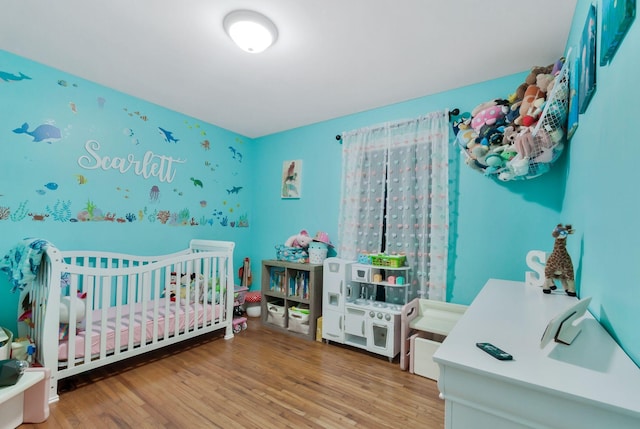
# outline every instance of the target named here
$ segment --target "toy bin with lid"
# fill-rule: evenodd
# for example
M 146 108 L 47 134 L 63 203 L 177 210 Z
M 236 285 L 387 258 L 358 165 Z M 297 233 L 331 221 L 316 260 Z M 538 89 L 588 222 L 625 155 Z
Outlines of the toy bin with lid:
M 327 244 L 321 242 L 317 242 L 313 241 L 315 242 L 310 243 L 308 248 L 309 260 L 310 264 L 322 264 L 327 257 L 328 252 L 328 248 Z

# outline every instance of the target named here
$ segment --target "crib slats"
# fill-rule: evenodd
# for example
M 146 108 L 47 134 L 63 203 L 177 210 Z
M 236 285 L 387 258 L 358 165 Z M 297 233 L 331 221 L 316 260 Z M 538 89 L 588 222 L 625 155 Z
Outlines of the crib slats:
M 95 282 L 98 279 L 94 276 L 85 276 L 85 283 L 82 288 L 83 292 L 87 294 L 85 300 L 86 308 L 94 308 L 96 299 L 100 296 L 96 292 Z M 84 326 L 85 330 L 84 353 L 84 362 L 86 362 L 90 359 L 91 353 L 91 341 L 86 341 L 86 329 L 90 330 L 93 325 L 94 312 L 90 311 L 85 311 L 85 315 Z M 69 356 L 73 356 L 75 355 L 69 352 Z
M 152 343 L 155 344 L 158 342 L 158 328 L 159 318 L 158 319 L 160 303 L 163 301 L 160 299 L 161 295 L 161 288 L 160 283 L 161 277 L 161 270 L 154 270 L 154 277 L 152 297 L 153 298 L 152 333 Z
M 100 301 L 97 305 L 93 307 L 95 314 L 99 315 L 98 328 L 98 332 L 106 332 L 108 325 L 107 309 L 113 293 L 112 288 L 112 284 L 110 278 L 105 276 L 100 276 L 97 284 L 95 293 L 100 295 Z M 99 355 L 102 360 L 106 355 L 106 339 L 102 334 L 98 340 L 99 348 Z M 85 337 L 85 343 L 90 343 L 92 347 L 93 340 L 87 340 Z M 90 334 L 93 339 L 93 328 Z M 85 333 L 89 334 L 89 330 Z M 92 352 L 88 355 L 91 356 Z M 91 329 L 88 326 L 87 329 Z
M 30 298 L 33 326 L 19 326 L 36 344 L 36 357 L 41 364 L 52 370 L 50 400 L 57 399 L 57 380 L 217 329 L 225 329 L 225 338 L 232 338 L 233 284 L 233 243 L 202 240 L 192 240 L 190 248 L 170 255 L 148 257 L 104 252 L 61 252 L 53 246 L 45 253 L 38 275 L 30 289 Z M 60 327 L 59 316 L 61 300 L 69 307 L 69 327 L 66 340 L 59 341 Z M 87 295 L 81 302 L 76 297 L 79 292 Z M 175 272 L 175 285 L 171 284 L 171 272 Z M 175 301 L 168 293 L 174 287 Z M 61 283 L 62 273 L 66 282 Z
M 164 313 L 165 315 L 169 314 L 169 310 L 171 305 L 171 301 L 170 293 L 168 292 L 171 287 L 170 283 L 171 279 L 171 266 L 166 266 L 165 271 L 165 294 L 163 302 L 164 306 Z M 169 321 L 170 323 L 169 317 L 163 317 L 162 319 L 164 327 L 163 328 L 163 332 L 169 332 Z M 169 283 L 166 283 L 167 281 L 166 279 L 169 279 Z M 160 317 L 157 314 L 156 317 Z
M 174 268 L 176 275 L 176 287 L 174 299 L 175 299 L 173 307 L 175 308 L 175 311 L 170 314 L 174 315 L 172 324 L 173 322 L 172 332 L 177 333 L 179 325 L 179 316 L 181 300 L 181 289 L 182 267 L 178 266 Z M 166 335 L 169 331 L 165 331 Z
M 75 328 L 76 326 L 76 307 L 77 301 L 73 298 L 77 296 L 78 286 L 78 280 L 77 276 L 71 276 L 69 283 L 67 295 L 64 297 L 68 299 L 68 311 L 69 315 L 68 320 L 69 320 L 68 327 L 68 352 L 70 356 L 75 356 L 76 337 L 77 333 Z M 72 360 L 69 364 L 71 368 L 75 364 Z M 62 302 L 61 305 L 65 305 Z
M 123 277 L 118 275 L 115 279 L 116 285 L 115 296 L 115 304 L 114 306 L 116 311 L 115 315 L 114 338 L 115 343 L 114 348 L 114 353 L 118 354 L 121 349 L 121 335 L 118 334 L 122 331 L 123 287 Z M 104 309 L 107 306 L 105 302 L 103 309 L 103 325 L 100 331 L 101 336 L 100 341 L 100 358 L 105 358 L 107 350 L 106 343 L 106 335 L 103 334 L 107 331 L 106 315 Z M 113 282 L 109 281 L 107 284 L 111 287 Z
M 140 325 L 142 326 L 140 336 L 141 334 L 140 340 L 141 344 L 147 344 L 147 332 L 146 327 L 148 307 L 148 301 L 146 298 L 145 289 L 149 288 L 148 287 L 149 277 L 152 273 L 149 271 L 143 271 L 139 276 L 139 289 L 138 294 L 136 300 L 137 301 L 142 303 L 142 307 Z
M 204 303 L 208 300 L 208 296 L 210 280 L 210 258 L 203 258 L 203 259 L 195 261 L 197 265 L 195 269 L 197 273 L 202 273 L 202 279 L 196 281 L 196 292 L 195 296 L 198 297 L 198 300 Z M 198 305 L 194 305 L 196 310 L 194 312 L 194 319 L 198 321 L 202 320 L 202 324 L 198 323 L 194 323 L 194 330 L 206 329 L 207 321 L 208 320 L 206 310 L 208 306 L 204 305 L 201 307 Z
M 127 289 L 128 295 L 127 302 L 129 310 L 127 317 L 128 335 L 127 350 L 130 350 L 134 348 L 134 338 L 136 322 L 135 319 L 136 313 L 135 290 L 135 286 L 137 279 L 137 275 L 131 274 L 125 278 L 129 281 L 127 281 Z M 115 348 L 115 354 L 119 353 L 118 348 Z M 116 331 L 116 335 L 119 336 L 118 331 Z

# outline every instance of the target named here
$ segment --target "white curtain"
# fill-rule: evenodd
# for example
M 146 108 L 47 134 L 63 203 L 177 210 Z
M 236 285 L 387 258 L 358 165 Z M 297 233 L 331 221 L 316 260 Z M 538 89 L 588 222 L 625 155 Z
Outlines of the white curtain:
M 343 151 L 342 186 L 338 253 L 342 258 L 356 260 L 361 253 L 372 253 L 405 254 L 412 269 L 412 278 L 419 295 L 424 298 L 445 301 L 446 297 L 449 210 L 448 187 L 448 152 L 449 132 L 448 111 L 439 111 L 417 118 L 344 133 L 342 137 Z

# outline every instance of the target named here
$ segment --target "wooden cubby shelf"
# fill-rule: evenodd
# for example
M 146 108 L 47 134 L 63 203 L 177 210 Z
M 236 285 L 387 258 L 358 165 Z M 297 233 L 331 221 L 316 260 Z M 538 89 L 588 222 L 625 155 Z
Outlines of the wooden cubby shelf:
M 275 260 L 262 260 L 261 288 L 262 298 L 261 307 L 262 322 L 266 327 L 315 340 L 317 320 L 322 314 L 322 300 L 323 266 L 319 264 L 306 264 Z

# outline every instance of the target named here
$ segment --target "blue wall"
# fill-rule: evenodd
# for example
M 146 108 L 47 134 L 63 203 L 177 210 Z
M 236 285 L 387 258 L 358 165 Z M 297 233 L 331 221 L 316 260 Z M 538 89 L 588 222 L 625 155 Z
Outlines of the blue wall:
M 591 310 L 636 362 L 640 362 L 640 335 L 636 328 L 640 323 L 640 288 L 634 283 L 638 270 L 640 231 L 635 225 L 640 205 L 631 187 L 639 181 L 640 170 L 635 166 L 640 150 L 631 133 L 635 102 L 640 92 L 632 80 L 640 66 L 640 29 L 634 24 L 611 64 L 597 69 L 597 90 L 569 146 L 551 172 L 530 181 L 497 183 L 466 167 L 453 146 L 451 152 L 451 220 L 452 234 L 448 301 L 469 304 L 489 277 L 524 280 L 526 252 L 533 249 L 552 250 L 551 230 L 559 222 L 573 223 L 576 232 L 567 243 L 576 271 L 579 295 L 593 297 Z M 108 226 L 105 222 L 0 221 L 1 251 L 8 250 L 14 241 L 27 235 L 47 237 L 63 248 L 100 248 L 150 253 L 180 248 L 192 237 L 232 239 L 238 242 L 238 257 L 249 256 L 253 260 L 254 288 L 260 283 L 260 260 L 276 257 L 274 247 L 302 229 L 327 232 L 335 243 L 337 239 L 341 165 L 341 146 L 334 137 L 344 131 L 417 116 L 435 110 L 457 107 L 466 112 L 482 102 L 511 94 L 524 78 L 524 73 L 331 120 L 251 140 L 207 124 L 201 124 L 219 145 L 211 149 L 226 172 L 221 183 L 211 183 L 213 195 L 207 198 L 217 208 L 238 205 L 249 214 L 249 228 L 211 227 L 171 227 L 142 222 Z M 70 120 L 56 114 L 68 108 L 69 97 L 62 97 L 53 112 L 35 112 L 51 105 L 54 93 L 46 95 L 32 88 L 16 94 L 14 86 L 37 83 L 33 81 L 0 83 L 1 102 L 12 107 L 12 114 L 0 118 L 0 145 L 3 151 L 1 175 L 3 186 L 8 181 L 20 191 L 16 201 L 26 195 L 35 202 L 34 185 L 41 187 L 63 174 L 38 176 L 35 183 L 23 169 L 31 169 L 29 158 L 35 145 L 29 137 L 11 132 L 27 120 L 33 127 L 52 117 L 64 127 Z M 177 132 L 196 120 L 82 81 L 95 92 L 108 95 L 105 107 L 115 105 L 110 119 L 100 120 L 93 116 L 76 124 L 87 129 L 75 143 L 74 163 L 86 139 L 92 138 L 91 126 L 105 132 L 104 142 L 123 140 L 123 129 L 132 128 L 140 121 L 134 117 L 121 118 L 120 111 L 129 106 L 167 125 L 152 124 Z M 280 199 L 282 161 L 303 159 L 302 195 L 301 199 Z M 0 57 L 0 70 L 15 73 L 35 69 L 56 85 L 58 79 L 79 80 L 6 53 Z M 11 327 L 15 319 L 15 301 L 0 281 L 0 324 Z M 590 1 L 579 0 L 567 47 L 576 50 Z M 203 155 L 195 136 L 189 146 L 181 146 L 170 154 L 189 158 Z M 152 127 L 144 137 L 145 144 L 164 150 L 169 146 Z M 89 196 L 79 186 L 66 198 L 81 206 Z M 242 166 L 235 164 L 227 147 L 237 145 L 243 148 Z M 150 182 L 130 177 L 139 194 L 149 193 Z M 28 145 L 29 152 L 15 153 L 10 163 L 3 154 L 19 145 Z M 243 191 L 228 198 L 225 189 L 243 185 Z M 184 189 L 195 192 L 186 174 L 181 173 Z M 1 188 L 0 205 L 6 205 L 8 191 Z M 29 100 L 17 113 L 13 107 L 21 104 L 25 96 Z M 98 180 L 113 181 L 118 175 L 113 174 Z M 183 208 L 172 198 L 166 203 Z M 558 57 L 566 51 L 558 45 Z M 614 149 L 604 153 L 603 144 Z M 78 167 L 67 174 L 72 178 Z
M 452 239 L 448 301 L 469 304 L 489 277 L 524 281 L 526 253 L 533 249 L 551 251 L 553 246 L 552 229 L 558 223 L 573 223 L 576 233 L 569 238 L 568 247 L 574 263 L 579 295 L 594 297 L 590 310 L 604 325 L 636 363 L 640 363 L 640 311 L 640 288 L 636 284 L 640 255 L 640 229 L 634 227 L 640 205 L 631 186 L 639 182 L 640 170 L 636 165 L 640 149 L 631 131 L 639 91 L 634 79 L 640 64 L 639 28 L 635 22 L 611 64 L 597 69 L 597 89 L 587 111 L 579 119 L 579 126 L 565 152 L 550 172 L 530 181 L 499 183 L 483 177 L 465 165 L 456 151 L 452 151 Z M 256 139 L 256 188 L 263 191 L 255 195 L 255 206 L 266 212 L 255 221 L 255 244 L 252 250 L 253 261 L 276 256 L 273 247 L 304 227 L 312 234 L 322 229 L 336 240 L 340 192 L 341 146 L 335 139 L 336 134 L 366 126 L 413 117 L 435 110 L 457 107 L 467 112 L 481 102 L 511 94 L 525 77 L 524 73 L 443 93 L 344 117 Z M 279 179 L 282 162 L 288 159 L 303 159 L 303 194 L 301 200 L 280 200 L 279 195 Z M 571 48 L 576 54 L 590 1 L 579 0 L 565 51 L 559 47 L 559 56 Z M 603 145 L 609 145 L 613 149 L 604 153 Z
M 569 148 L 568 165 L 566 169 L 566 193 L 563 206 L 563 217 L 574 222 L 576 232 L 567 245 L 573 258 L 581 295 L 593 297 L 590 309 L 633 359 L 640 365 L 640 287 L 639 283 L 640 263 L 640 230 L 636 225 L 640 212 L 637 185 L 640 181 L 640 169 L 637 162 L 640 157 L 640 147 L 633 131 L 638 112 L 636 104 L 640 94 L 636 76 L 640 68 L 640 29 L 637 16 L 610 65 L 596 67 L 596 91 L 585 113 L 579 117 L 579 126 Z M 581 0 L 576 10 L 569 42 L 574 52 L 578 50 L 580 38 L 590 2 Z M 598 36 L 597 58 L 600 51 L 600 36 Z M 598 23 L 602 14 L 598 7 Z
M 148 255 L 174 252 L 186 248 L 191 238 L 234 240 L 237 244 L 236 267 L 240 262 L 250 238 L 252 215 L 252 140 L 228 131 L 0 50 L 0 97 L 3 106 L 0 121 L 0 251 L 2 256 L 16 243 L 24 237 L 40 237 L 65 250 L 90 248 Z M 0 277 L 0 325 L 15 330 L 18 294 L 10 294 L 6 275 Z
M 346 131 L 389 121 L 411 118 L 436 110 L 457 107 L 470 112 L 479 102 L 508 96 L 524 79 L 525 73 L 369 111 L 332 120 L 256 139 L 256 158 L 262 161 L 256 165 L 256 176 L 263 191 L 255 197 L 256 207 L 268 207 L 269 216 L 262 216 L 254 222 L 256 238 L 253 258 L 275 257 L 274 246 L 301 229 L 306 229 L 312 234 L 319 230 L 326 231 L 333 240 L 337 239 L 340 190 L 341 160 L 341 146 L 334 136 Z M 489 277 L 523 280 L 526 268 L 525 257 L 530 249 L 547 249 L 553 246 L 551 231 L 559 220 L 564 186 L 561 167 L 532 181 L 504 183 L 494 181 L 467 167 L 460 159 L 459 151 L 452 145 L 451 154 L 452 215 L 451 224 L 454 233 L 449 264 L 450 278 L 448 294 L 448 301 L 469 304 Z M 298 200 L 280 200 L 279 195 L 279 179 L 282 163 L 285 159 L 302 159 L 304 164 L 302 198 Z

